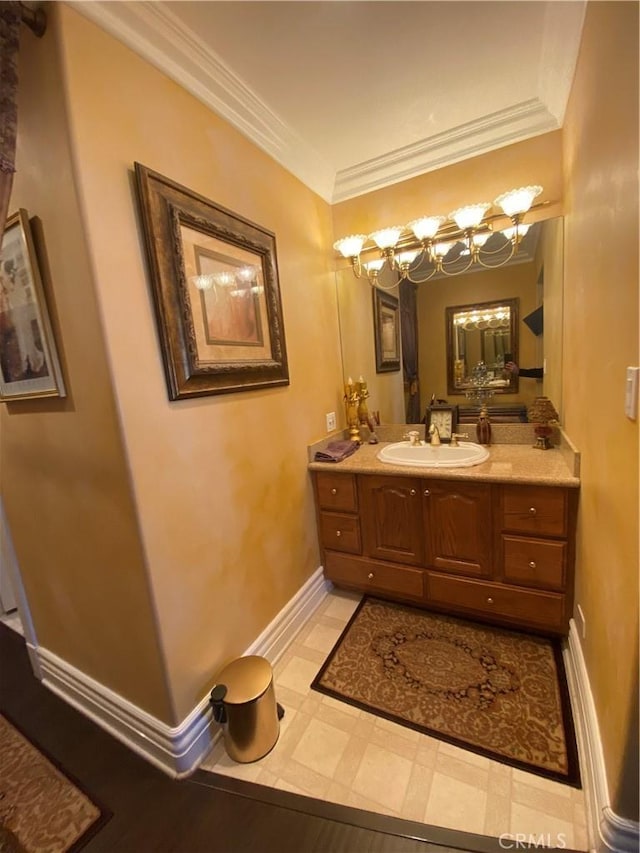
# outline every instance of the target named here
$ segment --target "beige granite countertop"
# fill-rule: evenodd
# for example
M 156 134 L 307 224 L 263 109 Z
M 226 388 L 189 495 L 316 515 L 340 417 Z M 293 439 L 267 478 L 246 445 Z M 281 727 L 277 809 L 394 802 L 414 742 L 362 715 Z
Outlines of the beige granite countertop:
M 566 456 L 559 447 L 543 451 L 526 444 L 494 444 L 489 447 L 490 458 L 479 465 L 463 468 L 428 468 L 387 464 L 377 459 L 377 454 L 386 443 L 381 442 L 376 445 L 362 444 L 355 453 L 338 463 L 310 461 L 309 470 L 370 474 L 374 473 L 435 479 L 546 485 L 579 488 L 580 480 L 566 462 Z

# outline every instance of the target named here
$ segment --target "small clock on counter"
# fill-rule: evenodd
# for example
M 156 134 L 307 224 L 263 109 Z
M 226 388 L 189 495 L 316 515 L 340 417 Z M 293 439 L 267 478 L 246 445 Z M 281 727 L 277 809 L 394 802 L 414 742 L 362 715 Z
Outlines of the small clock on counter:
M 427 432 L 431 425 L 435 425 L 438 430 L 441 441 L 445 442 L 449 442 L 454 432 L 456 432 L 458 419 L 458 409 L 457 405 L 442 404 L 433 404 L 427 407 L 426 416 L 426 422 Z

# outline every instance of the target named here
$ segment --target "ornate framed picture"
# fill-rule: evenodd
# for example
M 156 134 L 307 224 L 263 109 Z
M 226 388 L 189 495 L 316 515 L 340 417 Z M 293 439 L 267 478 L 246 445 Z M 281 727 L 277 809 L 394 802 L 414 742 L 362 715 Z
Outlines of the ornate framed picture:
M 374 334 L 376 358 L 376 373 L 396 371 L 400 370 L 400 336 L 399 313 L 399 298 L 374 286 L 373 294 Z
M 427 416 L 426 421 L 427 431 L 433 423 L 436 426 L 442 442 L 450 442 L 453 434 L 457 430 L 458 412 L 458 407 L 455 405 L 433 404 L 427 408 Z
M 258 389 L 289 384 L 288 368 L 274 234 L 136 162 L 135 170 L 156 318 L 170 400 Z
M 28 214 L 25 209 L 20 209 L 7 219 L 0 250 L 0 401 L 7 402 L 46 397 L 65 397 L 66 393 L 51 326 Z

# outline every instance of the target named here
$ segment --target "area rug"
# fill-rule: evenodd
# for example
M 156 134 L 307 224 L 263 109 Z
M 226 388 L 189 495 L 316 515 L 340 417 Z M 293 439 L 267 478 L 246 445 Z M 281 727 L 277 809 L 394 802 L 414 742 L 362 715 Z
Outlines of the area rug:
M 371 598 L 364 598 L 310 687 L 315 690 L 405 726 L 526 771 L 580 787 L 576 744 L 559 641 L 481 624 Z
M 0 713 L 0 853 L 76 853 L 112 815 L 101 808 L 90 798 L 6 717 Z

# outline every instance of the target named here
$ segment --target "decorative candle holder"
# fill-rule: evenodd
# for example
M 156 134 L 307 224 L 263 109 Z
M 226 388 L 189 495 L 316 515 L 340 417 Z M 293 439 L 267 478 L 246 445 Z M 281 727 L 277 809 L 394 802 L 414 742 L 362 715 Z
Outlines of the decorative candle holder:
M 359 430 L 358 409 L 360 398 L 356 387 L 350 377 L 345 387 L 344 399 L 346 411 L 346 417 L 350 439 L 359 443 L 361 442 Z
M 369 418 L 369 414 L 366 400 L 369 396 L 369 393 L 366 382 L 361 375 L 361 377 L 356 384 L 356 392 L 358 396 L 357 416 L 358 424 L 368 424 Z
M 537 449 L 546 450 L 552 447 L 549 438 L 553 432 L 553 425 L 558 423 L 559 416 L 550 399 L 546 397 L 537 397 L 528 410 L 528 418 L 530 422 L 535 424 L 534 429 L 536 436 L 536 444 L 533 446 Z

